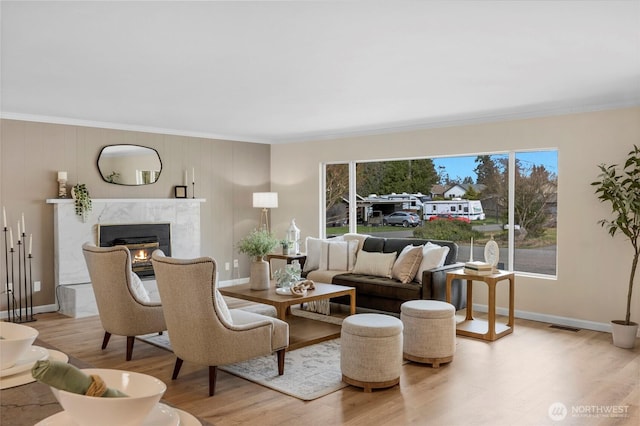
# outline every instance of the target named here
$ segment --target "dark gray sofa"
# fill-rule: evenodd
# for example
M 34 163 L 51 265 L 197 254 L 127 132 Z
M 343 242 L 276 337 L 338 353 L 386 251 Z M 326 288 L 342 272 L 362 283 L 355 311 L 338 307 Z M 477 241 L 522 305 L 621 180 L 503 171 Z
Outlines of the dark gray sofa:
M 406 245 L 422 245 L 428 242 L 442 246 L 446 246 L 450 249 L 443 267 L 424 271 L 421 285 L 416 281 L 404 284 L 394 279 L 367 275 L 350 273 L 338 274 L 333 277 L 332 284 L 356 287 L 356 305 L 360 307 L 396 313 L 400 313 L 400 305 L 406 301 L 420 299 L 428 299 L 445 301 L 446 295 L 446 272 L 463 267 L 463 263 L 457 263 L 458 246 L 454 242 L 411 238 L 385 238 L 370 236 L 364 242 L 362 250 L 369 252 L 400 253 Z M 451 303 L 459 310 L 466 307 L 466 288 L 460 280 L 453 280 L 452 285 L 452 298 Z M 334 303 L 350 304 L 348 297 L 331 299 Z

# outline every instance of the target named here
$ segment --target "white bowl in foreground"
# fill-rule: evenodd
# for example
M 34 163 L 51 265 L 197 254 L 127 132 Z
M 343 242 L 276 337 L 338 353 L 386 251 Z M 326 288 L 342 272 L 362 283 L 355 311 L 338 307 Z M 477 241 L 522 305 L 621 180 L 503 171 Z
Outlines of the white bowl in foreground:
M 121 370 L 101 369 L 82 369 L 86 375 L 99 375 L 109 388 L 117 389 L 128 395 L 127 397 L 108 398 L 104 397 L 92 397 L 59 390 L 51 387 L 53 394 L 70 417 L 80 426 L 140 426 L 167 389 L 165 383 L 150 375 Z
M 32 345 L 38 335 L 38 331 L 34 328 L 19 324 L 8 322 L 0 322 L 0 370 L 11 368 L 16 362 Z

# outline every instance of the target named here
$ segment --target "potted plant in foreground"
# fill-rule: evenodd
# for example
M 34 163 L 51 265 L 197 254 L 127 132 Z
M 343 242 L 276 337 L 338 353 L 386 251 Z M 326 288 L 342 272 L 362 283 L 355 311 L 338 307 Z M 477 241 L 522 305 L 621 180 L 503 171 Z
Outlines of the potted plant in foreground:
M 272 251 L 278 245 L 279 241 L 271 233 L 266 230 L 254 230 L 239 242 L 238 247 L 239 252 L 246 254 L 254 258 L 251 265 L 250 280 L 250 288 L 253 290 L 264 290 L 268 289 L 270 284 L 269 263 L 264 260 L 264 256 Z
M 633 255 L 629 280 L 625 320 L 612 320 L 613 345 L 624 348 L 634 348 L 638 327 L 637 323 L 630 321 L 630 313 L 634 281 L 640 255 L 639 239 L 640 235 L 640 149 L 634 145 L 634 149 L 629 152 L 627 160 L 621 170 L 617 169 L 617 165 L 607 166 L 603 164 L 598 166 L 601 172 L 598 176 L 599 180 L 592 183 L 596 188 L 596 194 L 601 202 L 607 202 L 611 204 L 613 219 L 603 219 L 598 222 L 613 237 L 619 232 L 625 235 L 633 247 Z

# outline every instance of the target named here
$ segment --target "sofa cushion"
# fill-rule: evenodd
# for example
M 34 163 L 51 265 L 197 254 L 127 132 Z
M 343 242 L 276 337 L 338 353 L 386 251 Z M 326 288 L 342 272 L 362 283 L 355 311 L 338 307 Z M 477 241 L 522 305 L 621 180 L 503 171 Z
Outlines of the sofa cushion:
M 441 246 L 428 242 L 424 247 L 422 253 L 422 260 L 417 272 L 415 279 L 417 282 L 422 283 L 423 271 L 438 268 L 444 266 L 445 261 L 450 249 L 446 246 Z
M 358 303 L 358 295 L 366 295 L 370 297 L 376 297 L 390 299 L 395 299 L 403 301 L 417 299 L 421 299 L 421 285 L 413 281 L 405 284 L 393 279 L 373 276 L 368 274 L 347 273 L 334 276 L 332 283 L 342 285 L 356 287 L 356 303 L 360 306 Z
M 370 252 L 383 252 L 387 253 L 395 251 L 399 253 L 404 247 L 410 244 L 415 246 L 419 245 L 423 245 L 429 242 L 437 245 L 449 247 L 449 252 L 446 257 L 444 265 L 449 265 L 457 262 L 458 245 L 451 241 L 434 240 L 414 238 L 386 238 L 370 236 L 364 242 L 362 250 Z
M 320 260 L 321 252 L 321 246 L 322 242 L 327 241 L 341 241 L 344 239 L 341 237 L 337 237 L 330 239 L 322 239 L 311 237 L 307 237 L 305 241 L 305 245 L 306 259 L 303 268 L 303 272 L 309 272 L 313 270 L 319 269 Z
M 391 274 L 394 263 L 396 259 L 396 253 L 380 253 L 361 251 L 359 252 L 353 272 L 357 274 L 371 275 L 373 276 L 391 278 Z
M 415 246 L 407 245 L 400 253 L 392 268 L 391 277 L 403 283 L 407 283 L 413 280 L 421 264 L 423 253 L 423 246 Z
M 332 283 L 333 278 L 337 275 L 344 274 L 346 271 L 322 270 L 314 270 L 307 274 L 306 278 L 311 280 L 317 283 Z
M 321 252 L 318 270 L 334 270 L 349 271 L 353 269 L 355 264 L 358 245 L 358 240 L 344 241 L 330 241 L 321 241 Z
M 358 241 L 358 245 L 357 250 L 359 251 L 363 248 L 364 241 L 370 236 L 365 234 L 351 233 L 347 233 L 342 235 L 342 236 L 345 241 L 349 241 L 354 240 Z

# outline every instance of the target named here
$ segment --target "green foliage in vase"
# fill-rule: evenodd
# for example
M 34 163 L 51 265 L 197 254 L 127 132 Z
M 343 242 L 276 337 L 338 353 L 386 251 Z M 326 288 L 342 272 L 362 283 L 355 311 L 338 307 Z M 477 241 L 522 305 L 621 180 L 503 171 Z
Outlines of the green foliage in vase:
M 269 232 L 265 230 L 254 230 L 239 242 L 237 247 L 239 252 L 254 257 L 262 257 L 269 253 L 279 244 L 279 240 L 276 238 Z

